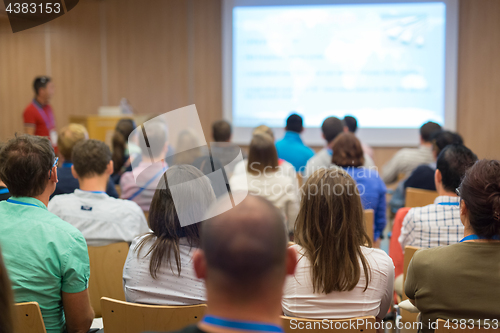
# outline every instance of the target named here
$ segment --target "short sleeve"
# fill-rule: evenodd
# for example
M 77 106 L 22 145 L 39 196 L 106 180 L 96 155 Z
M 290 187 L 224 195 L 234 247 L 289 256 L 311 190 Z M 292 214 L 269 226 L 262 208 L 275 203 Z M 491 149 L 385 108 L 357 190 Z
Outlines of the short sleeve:
M 65 263 L 63 264 L 62 281 L 62 291 L 68 293 L 76 293 L 81 292 L 87 289 L 90 273 L 90 269 L 87 245 L 83 235 L 79 235 L 73 238 L 73 243 L 68 253 Z
M 27 107 L 24 112 L 23 115 L 23 120 L 24 124 L 36 125 L 36 114 L 32 108 L 28 107 Z

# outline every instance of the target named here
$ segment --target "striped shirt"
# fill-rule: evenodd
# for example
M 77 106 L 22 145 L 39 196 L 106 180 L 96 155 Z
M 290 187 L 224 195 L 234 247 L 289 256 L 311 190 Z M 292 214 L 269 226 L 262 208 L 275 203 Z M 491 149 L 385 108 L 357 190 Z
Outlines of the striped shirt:
M 433 204 L 422 207 L 418 207 L 410 209 L 403 222 L 399 241 L 403 249 L 407 246 L 413 246 L 423 248 L 429 248 L 457 243 L 464 237 L 464 227 L 461 222 L 459 205 L 460 197 L 438 196 L 435 200 Z
M 420 145 L 418 148 L 405 148 L 398 151 L 393 157 L 382 169 L 381 177 L 387 185 L 394 182 L 398 179 L 399 174 L 403 174 L 407 176 L 420 165 L 434 163 L 434 158 L 431 146 Z

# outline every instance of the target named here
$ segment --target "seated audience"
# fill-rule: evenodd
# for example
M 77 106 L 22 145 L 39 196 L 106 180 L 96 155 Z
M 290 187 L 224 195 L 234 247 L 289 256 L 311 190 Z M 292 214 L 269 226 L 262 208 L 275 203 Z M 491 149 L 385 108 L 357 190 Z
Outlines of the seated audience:
M 305 192 L 302 199 L 299 215 L 295 227 L 295 245 L 290 247 L 297 251 L 299 260 L 294 276 L 286 280 L 282 304 L 284 314 L 288 316 L 315 319 L 341 319 L 362 316 L 376 316 L 379 320 L 384 318 L 391 304 L 393 290 L 394 268 L 391 260 L 383 250 L 371 248 L 371 241 L 365 230 L 363 209 L 356 183 L 346 171 L 339 168 L 317 170 L 307 181 L 304 186 Z
M 139 146 L 141 150 L 141 161 L 133 170 L 123 173 L 120 180 L 120 186 L 122 190 L 121 198 L 131 200 L 137 203 L 143 211 L 149 211 L 150 205 L 158 183 L 162 175 L 168 166 L 164 161 L 168 149 L 167 134 L 167 127 L 159 121 L 148 126 L 147 134 L 148 142 L 155 143 L 148 146 L 145 140 L 139 140 Z
M 386 224 L 386 187 L 376 170 L 362 167 L 364 161 L 364 156 L 360 142 L 352 133 L 342 133 L 333 141 L 332 146 L 333 154 L 332 159 L 332 163 L 344 169 L 356 182 L 359 189 L 362 203 L 364 209 L 374 209 L 374 240 L 377 248 L 379 245 L 381 236 Z
M 12 284 L 16 303 L 38 301 L 44 321 L 47 333 L 76 332 L 87 332 L 95 315 L 90 303 L 87 287 L 90 273 L 87 245 L 80 231 L 47 210 L 49 198 L 56 186 L 57 178 L 57 161 L 50 141 L 46 138 L 35 136 L 23 135 L 9 140 L 0 153 L 0 178 L 4 180 L 12 196 L 6 201 L 0 202 L 0 215 L 2 219 L 0 226 L 0 244 Z
M 345 131 L 344 123 L 339 119 L 335 117 L 327 117 L 324 121 L 321 127 L 322 135 L 326 142 L 326 146 L 313 156 L 307 163 L 306 168 L 304 174 L 305 177 L 309 177 L 311 175 L 316 171 L 320 169 L 327 168 L 333 166 L 332 161 L 333 150 L 332 149 L 332 144 L 334 140 L 337 136 Z M 364 161 L 363 166 L 368 167 L 373 167 L 374 165 L 373 160 L 368 155 L 364 154 Z
M 345 127 L 350 132 L 354 134 L 355 134 L 358 128 L 357 120 L 355 117 L 351 116 L 345 116 L 343 120 Z M 373 158 L 374 153 L 372 148 L 360 140 L 365 156 L 365 161 L 367 157 Z
M 0 332 L 5 333 L 14 333 L 13 310 L 13 295 L 10 281 L 8 273 L 4 264 L 2 255 L 0 250 Z
M 58 135 L 58 152 L 60 159 L 59 164 L 63 163 L 58 169 L 58 182 L 55 190 L 51 197 L 52 198 L 57 195 L 63 194 L 72 193 L 79 188 L 79 181 L 72 175 L 71 166 L 73 165 L 71 155 L 72 155 L 73 147 L 79 142 L 88 139 L 88 133 L 84 126 L 77 124 L 70 124 L 62 128 Z M 109 180 L 105 190 L 108 195 L 115 198 L 119 198 L 113 181 Z
M 9 191 L 5 185 L 5 184 L 0 178 L 0 201 L 2 201 L 7 200 L 10 196 L 10 195 Z M 4 144 L 0 143 L 0 150 L 2 149 L 3 145 Z
M 434 133 L 441 130 L 441 126 L 439 124 L 432 122 L 428 122 L 420 127 L 420 144 L 418 148 L 404 148 L 398 151 L 386 165 L 382 169 L 381 176 L 385 183 L 389 184 L 397 181 L 401 174 L 407 177 L 416 168 L 420 165 L 432 163 L 434 159 L 432 153 L 432 145 L 431 138 Z
M 293 228 L 298 211 L 299 203 L 299 195 L 295 176 L 293 180 L 283 172 L 278 164 L 278 159 L 276 149 L 273 143 L 272 138 L 265 134 L 255 134 L 250 144 L 247 170 L 247 174 L 240 174 L 232 176 L 229 182 L 231 191 L 243 191 L 247 189 L 249 193 L 261 196 L 267 199 L 280 209 L 286 218 L 289 232 L 293 231 Z
M 204 317 L 196 326 L 189 326 L 177 332 L 212 332 L 253 331 L 283 332 L 280 304 L 285 276 L 293 274 L 296 263 L 296 252 L 287 247 L 287 240 L 283 223 L 279 211 L 263 198 L 249 196 L 234 208 L 207 221 L 202 225 L 201 242 L 201 249 L 197 250 L 193 257 L 194 270 L 199 278 L 205 280 L 208 307 Z M 247 327 L 243 331 L 240 327 Z
M 129 137 L 136 127 L 134 120 L 128 118 L 124 118 L 119 120 L 115 128 L 115 131 L 112 138 L 112 157 L 114 168 L 111 178 L 115 184 L 119 184 L 122 174 L 132 170 L 132 162 L 131 155 L 133 155 L 128 144 Z M 135 155 L 140 155 L 140 149 L 136 149 Z
M 463 235 L 463 226 L 460 219 L 460 212 L 459 205 L 460 199 L 455 192 L 459 185 L 467 169 L 477 160 L 477 156 L 469 149 L 462 145 L 448 145 L 440 153 L 437 160 L 437 168 L 435 174 L 435 182 L 438 195 L 433 204 L 422 207 L 412 208 L 404 218 L 399 241 L 403 250 L 407 246 L 413 246 L 423 248 L 429 248 L 444 245 L 449 245 L 459 242 Z
M 212 135 L 214 142 L 210 142 L 210 152 L 213 158 L 219 160 L 221 164 L 225 167 L 225 171 L 231 176 L 236 163 L 232 164 L 233 161 L 236 160 L 241 151 L 242 158 L 246 157 L 243 152 L 238 145 L 231 143 L 232 131 L 231 124 L 224 120 L 220 120 L 213 123 L 212 128 Z
M 130 302 L 149 304 L 178 305 L 189 305 L 205 303 L 205 288 L 202 281 L 196 278 L 192 265 L 192 252 L 199 247 L 200 237 L 200 227 L 203 222 L 182 226 L 179 215 L 198 214 L 200 222 L 209 206 L 215 202 L 215 195 L 208 179 L 195 167 L 188 165 L 177 165 L 168 169 L 165 174 L 166 182 L 162 178 L 154 195 L 148 219 L 152 232 L 137 238 L 132 242 L 123 271 L 123 280 L 126 300 Z M 174 197 L 171 191 L 171 187 L 182 183 L 189 184 L 182 189 L 186 197 L 191 199 L 183 205 L 174 203 Z M 192 211 L 196 203 L 202 212 Z
M 456 244 L 417 251 L 410 263 L 405 283 L 405 293 L 421 312 L 422 332 L 434 332 L 428 323 L 434 323 L 437 319 L 467 321 L 468 327 L 473 323 L 477 326 L 479 322 L 482 328 L 486 328 L 485 324 L 493 325 L 500 316 L 500 308 L 498 304 L 500 293 L 498 286 L 500 275 L 500 162 L 495 160 L 479 160 L 467 171 L 458 191 L 460 195 L 460 217 L 464 227 L 464 238 Z
M 187 128 L 179 132 L 175 149 L 175 155 L 169 157 L 168 161 L 170 165 L 180 165 L 185 164 L 192 165 L 199 157 L 207 156 L 208 152 L 205 146 L 201 146 L 200 139 L 197 132 L 191 128 Z
M 142 209 L 134 202 L 110 197 L 104 190 L 109 182 L 110 176 L 113 172 L 113 163 L 111 159 L 112 154 L 108 146 L 103 142 L 96 140 L 86 140 L 76 144 L 73 150 L 72 157 L 73 164 L 71 170 L 81 187 L 70 194 L 59 195 L 51 199 L 47 209 L 75 227 L 82 233 L 86 240 L 88 246 L 103 246 L 118 242 L 131 242 L 136 236 L 150 231 Z
M 297 172 L 303 172 L 308 160 L 314 155 L 314 151 L 303 143 L 300 134 L 304 131 L 302 117 L 296 114 L 291 114 L 286 121 L 285 136 L 280 141 L 276 142 L 276 148 L 278 153 L 278 157 L 287 161 L 292 164 Z

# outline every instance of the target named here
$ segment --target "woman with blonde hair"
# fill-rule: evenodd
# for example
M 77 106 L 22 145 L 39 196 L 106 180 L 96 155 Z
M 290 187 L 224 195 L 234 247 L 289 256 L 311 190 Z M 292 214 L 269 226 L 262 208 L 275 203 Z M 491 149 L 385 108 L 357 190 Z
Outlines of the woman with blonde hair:
M 365 230 L 363 209 L 356 183 L 345 170 L 338 168 L 317 170 L 304 185 L 300 210 L 295 225 L 295 248 L 298 254 L 299 259 L 294 276 L 288 278 L 285 284 L 282 306 L 285 315 L 313 319 L 335 319 L 365 316 L 375 316 L 379 319 L 383 319 L 390 306 L 393 292 L 394 268 L 392 261 L 386 253 L 378 249 L 371 248 L 371 241 Z

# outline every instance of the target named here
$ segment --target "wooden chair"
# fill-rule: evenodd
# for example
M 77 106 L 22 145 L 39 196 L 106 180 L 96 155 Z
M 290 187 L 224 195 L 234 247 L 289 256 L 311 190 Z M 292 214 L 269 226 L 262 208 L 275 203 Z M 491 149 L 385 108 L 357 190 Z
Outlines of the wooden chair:
M 448 322 L 442 319 L 437 319 L 437 328 L 435 329 L 435 333 L 445 333 L 458 332 L 477 333 L 500 332 L 500 328 L 498 328 L 498 322 L 493 323 L 491 320 L 489 323 L 490 327 L 486 328 L 482 326 L 478 327 L 469 328 L 469 323 L 467 320 L 466 324 L 467 328 L 460 329 L 460 319 L 457 324 L 451 320 Z
M 337 320 L 333 320 L 327 322 L 329 328 L 324 330 L 325 320 L 317 320 L 282 316 L 283 326 L 285 333 L 295 333 L 299 332 L 318 333 L 332 331 L 338 331 L 344 333 L 376 333 L 375 325 L 376 319 L 374 316 L 359 317 L 355 318 Z M 363 322 L 363 325 L 357 326 L 358 320 Z M 351 322 L 355 322 L 355 328 L 351 328 Z M 307 327 L 311 327 L 313 329 L 307 329 Z
M 408 299 L 404 291 L 404 284 L 406 279 L 408 267 L 411 260 L 416 251 L 420 250 L 419 249 L 418 247 L 411 246 L 407 246 L 405 247 L 404 256 L 404 260 L 403 283 L 403 292 L 402 299 L 403 301 Z M 403 309 L 400 310 L 401 318 L 402 322 L 417 322 L 417 319 L 418 313 L 411 313 Z
M 15 331 L 25 333 L 46 333 L 46 330 L 38 302 L 28 302 L 26 303 L 21 303 L 15 304 L 14 309 L 14 317 Z
M 438 195 L 437 191 L 432 191 L 428 190 L 412 188 L 407 188 L 405 198 L 405 207 L 422 207 L 434 203 L 434 201 Z
M 149 213 L 149 211 L 143 211 L 144 215 L 145 215 L 146 221 L 148 221 Z
M 101 297 L 111 297 L 120 300 L 125 300 L 122 278 L 123 274 L 123 269 L 129 249 L 128 243 L 124 242 L 111 244 L 106 246 L 96 247 L 89 246 L 88 248 L 90 263 L 90 270 L 89 291 L 91 304 L 95 312 L 95 318 L 102 317 L 101 311 L 100 302 Z
M 195 324 L 202 319 L 206 310 L 206 305 L 204 304 L 189 306 L 160 306 L 146 305 L 126 302 L 103 297 L 101 301 L 104 329 L 105 333 L 140 333 L 146 331 L 173 331 L 178 330 L 188 325 Z
M 364 210 L 364 219 L 366 231 L 372 242 L 374 242 L 374 210 L 372 209 L 368 209 Z
M 117 184 L 115 186 L 116 192 L 117 192 L 119 197 L 121 198 L 121 194 L 122 194 L 121 188 L 119 184 Z

